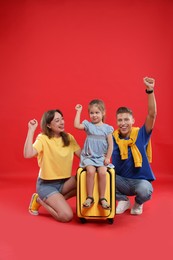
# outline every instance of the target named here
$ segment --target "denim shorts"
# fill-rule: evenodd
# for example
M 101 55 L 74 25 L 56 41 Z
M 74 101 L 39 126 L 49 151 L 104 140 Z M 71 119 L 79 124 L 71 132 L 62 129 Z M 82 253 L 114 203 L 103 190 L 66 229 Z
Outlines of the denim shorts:
M 38 177 L 36 186 L 36 190 L 41 200 L 45 201 L 47 198 L 56 193 L 61 193 L 63 188 L 64 184 L 69 178 L 57 180 L 44 180 Z

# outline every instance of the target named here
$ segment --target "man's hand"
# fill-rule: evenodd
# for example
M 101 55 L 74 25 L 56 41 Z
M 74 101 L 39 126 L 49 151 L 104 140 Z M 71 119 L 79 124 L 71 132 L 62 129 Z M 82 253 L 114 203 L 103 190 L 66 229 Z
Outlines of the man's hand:
M 147 77 L 144 77 L 143 79 L 145 86 L 146 84 L 147 90 L 153 90 L 155 83 L 155 79 Z

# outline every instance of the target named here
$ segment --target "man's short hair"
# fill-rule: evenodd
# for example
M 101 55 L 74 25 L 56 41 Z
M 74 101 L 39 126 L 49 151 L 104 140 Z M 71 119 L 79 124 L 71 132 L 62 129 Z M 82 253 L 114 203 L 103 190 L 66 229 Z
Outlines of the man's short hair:
M 128 113 L 133 116 L 133 113 L 131 109 L 127 107 L 119 107 L 116 112 L 116 116 L 119 114 L 124 113 Z

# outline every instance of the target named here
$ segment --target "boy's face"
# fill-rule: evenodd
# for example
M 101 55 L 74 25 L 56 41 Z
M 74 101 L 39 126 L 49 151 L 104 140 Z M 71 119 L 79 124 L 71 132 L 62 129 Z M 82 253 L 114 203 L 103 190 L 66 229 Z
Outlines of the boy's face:
M 117 116 L 116 121 L 117 119 L 117 125 L 119 130 L 122 137 L 129 137 L 131 132 L 131 129 L 135 121 L 132 115 L 128 113 L 119 113 Z

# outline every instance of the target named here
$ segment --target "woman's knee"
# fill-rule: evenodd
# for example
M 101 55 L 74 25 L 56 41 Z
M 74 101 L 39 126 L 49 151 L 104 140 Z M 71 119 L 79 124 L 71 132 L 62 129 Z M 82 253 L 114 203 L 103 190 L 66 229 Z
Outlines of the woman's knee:
M 70 222 L 73 218 L 73 214 L 72 210 L 67 210 L 69 211 L 63 211 L 65 212 L 61 211 L 61 212 L 57 214 L 57 220 L 65 223 L 66 222 Z

